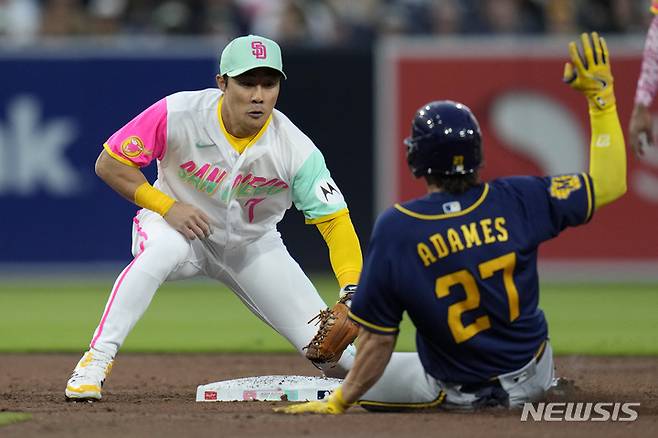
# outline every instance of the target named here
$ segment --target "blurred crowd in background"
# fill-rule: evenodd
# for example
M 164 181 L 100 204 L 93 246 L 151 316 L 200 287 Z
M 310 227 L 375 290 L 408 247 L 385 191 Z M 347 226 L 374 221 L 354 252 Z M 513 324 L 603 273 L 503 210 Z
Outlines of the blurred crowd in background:
M 32 42 L 46 37 L 101 35 L 202 35 L 229 38 L 251 32 L 270 37 L 285 45 L 317 45 L 321 46 L 368 45 L 378 36 L 392 34 L 425 35 L 498 34 L 572 34 L 583 31 L 596 30 L 603 33 L 644 33 L 651 18 L 648 0 L 163 0 L 0 0 L 0 42 Z

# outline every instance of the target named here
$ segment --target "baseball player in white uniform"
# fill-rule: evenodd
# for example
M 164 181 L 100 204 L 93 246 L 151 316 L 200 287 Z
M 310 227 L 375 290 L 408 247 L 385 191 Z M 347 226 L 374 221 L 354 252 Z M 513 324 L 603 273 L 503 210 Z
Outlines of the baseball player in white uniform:
M 231 41 L 222 52 L 217 80 L 218 88 L 175 93 L 153 104 L 110 137 L 96 162 L 96 173 L 113 189 L 142 208 L 133 220 L 133 259 L 117 278 L 88 350 L 76 366 L 64 390 L 68 399 L 100 399 L 102 385 L 112 366 L 114 358 L 132 328 L 146 310 L 156 291 L 164 281 L 204 276 L 218 280 L 235 292 L 251 311 L 282 335 L 301 352 L 313 337 L 316 329 L 307 322 L 327 307 L 313 285 L 286 249 L 275 226 L 293 203 L 305 216 L 307 223 L 316 225 L 327 242 L 331 263 L 342 290 L 357 284 L 362 264 L 360 246 L 343 197 L 326 166 L 322 153 L 285 115 L 274 109 L 284 75 L 280 47 L 274 41 L 251 34 Z M 350 369 L 354 354 L 351 348 L 337 363 L 320 365 L 328 376 L 341 377 Z M 157 179 L 152 186 L 139 169 L 156 160 L 158 172 Z

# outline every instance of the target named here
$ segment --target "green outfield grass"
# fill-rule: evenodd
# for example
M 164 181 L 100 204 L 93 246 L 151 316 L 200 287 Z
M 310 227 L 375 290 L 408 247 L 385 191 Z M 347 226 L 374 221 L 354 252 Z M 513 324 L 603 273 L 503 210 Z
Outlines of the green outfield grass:
M 234 295 L 218 283 L 189 281 L 165 284 L 158 292 L 149 310 L 130 335 L 122 351 L 159 352 L 269 352 L 293 351 L 287 342 L 248 311 Z M 542 285 L 541 305 L 548 317 L 552 344 L 557 354 L 658 355 L 658 284 L 561 284 L 547 283 Z M 113 279 L 92 281 L 28 280 L 0 283 L 0 352 L 79 352 L 85 349 L 102 312 Z M 328 276 L 314 276 L 313 280 L 328 303 L 337 299 L 335 280 Z M 404 351 L 414 350 L 414 328 L 406 319 L 403 323 L 397 349 Z
M 3 426 L 19 422 L 30 420 L 32 418 L 31 414 L 26 413 L 14 412 L 0 412 L 0 427 Z

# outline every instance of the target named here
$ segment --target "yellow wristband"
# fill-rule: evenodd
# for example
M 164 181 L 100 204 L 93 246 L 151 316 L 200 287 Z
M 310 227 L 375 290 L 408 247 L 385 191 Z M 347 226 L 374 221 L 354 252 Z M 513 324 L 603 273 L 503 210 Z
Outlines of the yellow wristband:
M 157 189 L 147 182 L 145 182 L 136 189 L 134 196 L 135 203 L 139 206 L 156 212 L 163 216 L 168 212 L 175 202 L 175 200 L 161 191 Z

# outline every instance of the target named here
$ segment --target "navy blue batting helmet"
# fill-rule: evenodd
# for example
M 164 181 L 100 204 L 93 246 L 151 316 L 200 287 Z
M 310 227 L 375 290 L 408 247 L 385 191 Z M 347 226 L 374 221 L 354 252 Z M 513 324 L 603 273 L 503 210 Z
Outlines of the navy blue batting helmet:
M 405 139 L 404 143 L 407 147 L 407 162 L 414 176 L 418 177 L 428 175 L 463 175 L 475 172 L 482 164 L 482 145 L 479 124 L 469 108 L 463 104 L 447 100 L 429 102 L 418 110 L 412 122 L 411 136 Z

